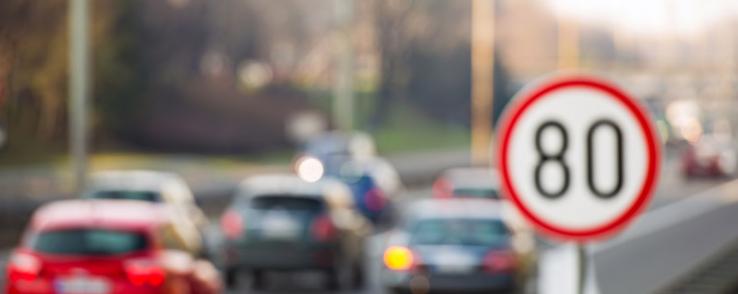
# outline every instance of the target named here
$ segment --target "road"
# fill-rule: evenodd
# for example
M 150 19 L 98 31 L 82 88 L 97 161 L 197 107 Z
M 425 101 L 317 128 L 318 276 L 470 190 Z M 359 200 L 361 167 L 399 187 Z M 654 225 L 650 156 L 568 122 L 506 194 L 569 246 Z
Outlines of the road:
M 723 254 L 725 250 L 735 250 L 738 233 L 733 226 L 738 220 L 738 181 L 733 181 L 694 195 L 682 201 L 657 208 L 635 223 L 621 235 L 614 239 L 595 246 L 591 252 L 597 276 L 597 283 L 601 293 L 650 293 L 660 291 L 668 291 L 675 283 L 680 284 L 692 280 L 692 276 L 696 274 L 709 263 L 720 262 L 714 259 L 716 254 Z M 712 279 L 706 283 L 726 283 L 724 276 L 719 279 Z M 692 293 L 723 293 L 703 290 Z M 732 279 L 738 279 L 738 274 L 733 274 Z
M 666 206 L 674 202 L 706 190 L 726 181 L 724 180 L 686 180 L 679 175 L 676 160 L 667 160 L 664 165 L 660 183 L 649 210 Z M 319 273 L 301 273 L 297 274 L 275 273 L 267 276 L 268 291 L 248 293 L 324 293 L 320 286 L 322 279 Z M 369 255 L 367 283 L 366 288 L 356 291 L 337 292 L 339 293 L 383 293 L 378 274 L 380 267 L 379 261 L 383 247 L 384 239 L 383 234 L 376 234 L 368 241 Z M 400 201 L 404 203 L 429 195 L 429 188 L 425 186 L 420 186 L 410 190 L 401 197 Z M 628 265 L 620 263 L 615 260 L 606 260 L 610 264 L 602 265 L 610 271 L 618 272 L 624 275 L 628 273 Z M 4 270 L 4 263 L 7 258 L 7 249 L 0 255 L 0 264 Z M 236 289 L 231 293 L 244 293 L 248 285 L 248 281 L 244 280 L 244 288 Z M 669 247 L 673 244 L 658 244 L 660 246 Z
M 260 293 L 332 293 L 324 290 L 322 286 L 324 278 L 319 272 L 299 272 L 297 273 L 271 273 L 267 275 L 267 282 L 268 288 L 262 291 L 251 291 L 249 283 L 248 277 L 241 277 L 239 284 L 239 288 L 231 289 L 229 293 Z M 368 250 L 365 271 L 367 274 L 365 288 L 351 291 L 339 291 L 334 293 L 384 293 L 378 274 L 381 266 L 381 256 L 384 248 L 385 240 L 385 234 L 381 232 L 371 235 L 366 245 Z M 428 187 L 409 190 L 398 199 L 399 206 L 402 207 L 417 199 L 430 195 L 430 190 Z M 217 242 L 217 235 L 214 235 L 214 241 Z
M 272 273 L 267 276 L 267 289 L 258 291 L 250 291 L 249 282 L 247 276 L 241 279 L 239 288 L 230 290 L 228 293 L 282 293 L 286 294 L 299 293 L 384 293 L 377 274 L 380 269 L 381 252 L 383 241 L 383 234 L 376 234 L 368 241 L 370 254 L 366 266 L 367 279 L 365 288 L 359 290 L 347 291 L 328 292 L 323 290 L 322 285 L 324 277 L 319 272 L 287 273 Z
M 652 293 L 665 290 L 682 281 L 689 281 L 691 275 L 709 259 L 735 242 L 736 234 L 730 224 L 738 222 L 738 206 L 730 199 L 738 197 L 738 181 L 701 179 L 686 180 L 679 175 L 676 168 L 676 163 L 672 160 L 665 164 L 659 187 L 647 212 L 636 220 L 622 233 L 607 241 L 592 244 L 589 248 L 590 268 L 588 283 L 595 285 L 598 293 Z M 551 254 L 555 257 L 550 262 L 541 262 L 548 273 L 557 277 L 543 283 L 542 290 L 552 287 L 545 286 L 577 274 L 573 272 L 562 274 L 560 262 L 566 262 L 573 257 L 573 245 L 556 244 L 561 246 L 552 246 Z M 565 291 L 542 291 L 542 293 L 569 293 Z M 693 293 L 723 293 L 698 291 Z
M 690 196 L 694 195 L 726 182 L 727 180 L 698 179 L 688 180 L 684 178 L 679 174 L 676 160 L 668 160 L 664 166 L 660 183 L 649 209 L 652 210 L 664 207 Z M 320 288 L 322 277 L 316 273 L 306 273 L 296 274 L 275 273 L 268 277 L 269 291 L 248 292 L 251 293 L 327 293 Z M 337 293 L 384 293 L 377 274 L 380 268 L 381 252 L 383 245 L 383 235 L 377 234 L 369 241 L 370 255 L 367 288 L 357 291 L 346 291 Z M 624 275 L 629 275 L 628 265 L 614 260 L 606 260 L 606 264 L 597 264 L 596 267 L 603 267 L 607 273 L 614 272 Z M 429 195 L 429 189 L 426 187 L 409 191 L 401 201 L 409 202 Z M 611 284 L 603 283 L 610 288 L 601 293 L 624 293 L 615 291 L 606 291 L 612 288 Z M 243 293 L 248 287 L 232 290 L 232 293 Z M 544 246 L 555 246 L 559 244 L 552 242 Z M 661 244 L 659 246 L 670 247 L 670 244 Z

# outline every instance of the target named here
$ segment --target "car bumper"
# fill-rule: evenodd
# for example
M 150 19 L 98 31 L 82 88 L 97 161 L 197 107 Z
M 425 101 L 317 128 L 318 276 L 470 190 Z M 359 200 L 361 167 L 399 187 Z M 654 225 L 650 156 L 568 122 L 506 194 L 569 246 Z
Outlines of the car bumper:
M 313 243 L 309 244 L 297 243 L 263 242 L 254 242 L 252 243 L 232 243 L 226 246 L 225 251 L 225 264 L 227 268 L 244 269 L 290 270 L 315 269 L 328 269 L 334 266 L 338 257 L 338 246 L 335 244 L 327 244 Z
M 516 288 L 516 279 L 514 274 L 492 274 L 479 272 L 464 274 L 415 273 L 403 272 L 397 272 L 385 270 L 382 275 L 382 279 L 383 283 L 386 288 L 402 290 L 409 290 L 417 288 L 427 288 L 433 291 L 448 291 L 452 292 L 465 291 L 500 290 L 510 290 Z
M 684 165 L 683 169 L 685 174 L 691 176 L 721 176 L 725 174 L 720 168 L 717 164 L 713 163 L 702 164 L 696 163 L 689 163 Z
M 25 280 L 8 283 L 5 293 L 12 294 L 64 294 L 52 281 L 51 279 L 38 279 L 31 281 Z M 169 291 L 166 286 L 153 287 L 149 286 L 138 286 L 123 282 L 113 282 L 107 290 L 100 290 L 95 292 L 91 291 L 88 293 L 105 294 L 116 294 L 133 293 L 150 294 L 173 293 L 178 293 L 175 291 Z M 65 292 L 68 293 L 77 293 L 75 292 Z

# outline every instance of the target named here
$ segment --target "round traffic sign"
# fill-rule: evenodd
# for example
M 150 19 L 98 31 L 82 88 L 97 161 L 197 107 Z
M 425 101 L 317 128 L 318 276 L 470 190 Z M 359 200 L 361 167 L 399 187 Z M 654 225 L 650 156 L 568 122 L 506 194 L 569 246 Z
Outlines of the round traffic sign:
M 503 114 L 498 140 L 497 156 L 504 192 L 527 219 L 541 231 L 555 237 L 580 241 L 603 238 L 620 230 L 646 206 L 656 184 L 660 167 L 660 141 L 648 115 L 635 99 L 608 83 L 596 78 L 579 76 L 567 76 L 551 78 L 520 92 Z

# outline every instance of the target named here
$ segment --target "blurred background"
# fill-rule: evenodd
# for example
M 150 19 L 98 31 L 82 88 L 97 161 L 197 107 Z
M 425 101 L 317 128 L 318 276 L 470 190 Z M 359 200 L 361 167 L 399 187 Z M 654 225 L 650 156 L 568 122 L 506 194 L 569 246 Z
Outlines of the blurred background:
M 89 100 L 87 104 L 91 161 L 147 154 L 212 154 L 248 161 L 273 159 L 291 151 L 300 139 L 293 125 L 305 117 L 321 128 L 347 128 L 371 132 L 382 152 L 459 148 L 469 145 L 472 72 L 472 1 L 366 1 L 340 5 L 330 1 L 262 1 L 171 1 L 98 1 L 90 4 Z M 610 77 L 647 102 L 660 122 L 666 139 L 689 137 L 718 125 L 730 128 L 733 106 L 735 41 L 731 33 L 735 5 L 727 1 L 701 5 L 691 1 L 650 1 L 641 5 L 619 1 L 495 1 L 493 25 L 480 28 L 494 37 L 494 91 L 493 119 L 523 84 L 558 69 L 582 69 Z M 0 160 L 9 165 L 58 165 L 65 159 L 69 138 L 69 45 L 67 0 L 42 3 L 5 1 L 2 14 L 2 121 L 5 141 Z M 349 96 L 349 107 L 335 101 L 335 95 Z M 350 6 L 344 21 L 338 6 Z M 344 58 L 351 64 L 346 72 Z
M 489 165 L 495 122 L 503 109 L 521 87 L 555 71 L 591 72 L 612 80 L 646 104 L 666 145 L 662 179 L 651 209 L 660 213 L 637 224 L 621 238 L 592 249 L 598 291 L 609 293 L 648 293 L 652 292 L 717 293 L 734 290 L 738 257 L 731 258 L 738 233 L 732 225 L 738 216 L 732 204 L 738 192 L 732 185 L 738 149 L 733 131 L 738 125 L 738 31 L 738 4 L 729 0 L 559 0 L 311 0 L 227 0 L 213 1 L 191 0 L 55 0 L 39 1 L 7 0 L 0 1 L 0 247 L 5 254 L 16 245 L 33 209 L 53 200 L 78 198 L 92 172 L 116 169 L 147 169 L 177 173 L 187 182 L 204 213 L 216 223 L 242 178 L 271 172 L 290 173 L 296 160 L 305 154 L 314 155 L 311 143 L 326 131 L 359 132 L 371 139 L 373 147 L 396 173 L 403 189 L 393 200 L 400 204 L 431 196 L 432 185 L 447 168 Z M 536 244 L 553 252 L 567 246 L 537 238 Z M 697 279 L 712 279 L 705 288 L 684 290 Z M 376 293 L 383 290 L 378 279 L 363 292 Z M 527 288 L 555 290 L 559 285 Z M 537 274 L 547 273 L 543 264 Z

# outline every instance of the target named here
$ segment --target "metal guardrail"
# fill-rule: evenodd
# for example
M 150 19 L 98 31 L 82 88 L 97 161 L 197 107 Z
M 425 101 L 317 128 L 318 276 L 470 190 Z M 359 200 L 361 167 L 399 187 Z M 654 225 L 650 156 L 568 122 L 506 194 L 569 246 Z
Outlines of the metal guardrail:
M 673 289 L 675 285 L 695 276 L 696 272 L 707 263 L 733 247 L 738 239 L 738 181 L 732 181 L 725 184 L 695 195 L 681 201 L 654 210 L 646 214 L 621 235 L 613 240 L 593 246 L 590 252 L 595 271 L 597 287 L 600 293 L 659 293 Z

